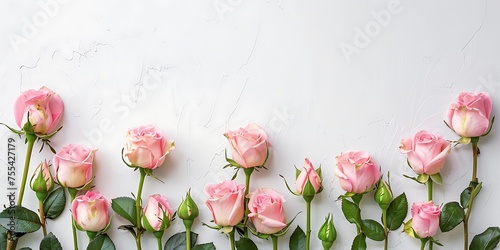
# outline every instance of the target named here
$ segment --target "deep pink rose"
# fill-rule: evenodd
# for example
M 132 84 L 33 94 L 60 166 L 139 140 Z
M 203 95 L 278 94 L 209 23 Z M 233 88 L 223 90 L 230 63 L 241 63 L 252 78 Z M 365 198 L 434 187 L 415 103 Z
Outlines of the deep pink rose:
M 278 232 L 286 227 L 286 223 L 285 214 L 283 210 L 283 202 L 285 202 L 285 197 L 272 189 L 266 188 L 260 188 L 255 191 L 249 195 L 249 201 L 248 206 L 250 212 L 248 216 L 258 232 L 264 234 L 273 234 Z
M 240 128 L 234 131 L 228 131 L 223 135 L 229 140 L 232 156 L 234 161 L 244 168 L 249 168 L 262 166 L 266 163 L 268 148 L 270 145 L 267 139 L 267 134 L 262 128 L 255 124 L 252 123 L 243 128 Z
M 109 222 L 109 217 L 108 213 L 109 207 L 109 201 L 103 196 L 98 192 L 94 190 L 88 190 L 85 195 L 77 196 L 72 203 L 71 209 L 72 215 L 76 225 L 80 227 L 81 229 L 86 231 L 97 232 L 102 230 L 106 228 Z
M 457 102 L 452 104 L 449 109 L 446 118 L 446 123 L 459 135 L 463 137 L 477 137 L 486 133 L 490 124 L 490 118 L 492 107 L 492 102 L 490 96 L 486 93 L 477 93 L 463 92 L 459 94 Z
M 411 210 L 412 220 L 412 227 L 416 234 L 421 238 L 431 237 L 435 235 L 439 226 L 439 219 L 441 211 L 439 206 L 435 205 L 432 201 L 427 202 L 413 203 Z
M 418 174 L 424 174 L 433 175 L 439 173 L 445 163 L 445 159 L 451 150 L 450 142 L 444 139 L 439 135 L 422 130 L 413 136 L 402 140 L 400 147 L 401 153 L 407 154 L 409 164 L 414 171 Z
M 301 172 L 299 175 L 296 180 L 296 192 L 300 194 L 302 194 L 304 188 L 308 180 L 312 185 L 316 193 L 321 189 L 322 182 L 321 177 L 314 168 L 312 164 L 307 157 L 305 160 L 303 168 L 301 170 L 300 168 Z
M 142 219 L 143 223 L 145 229 L 149 231 L 162 231 L 169 227 L 172 219 L 172 211 L 166 198 L 159 194 L 155 194 L 150 196 L 148 202 L 143 210 L 143 214 L 144 214 Z M 163 220 L 166 223 L 162 224 Z
M 75 144 L 70 144 L 65 146 L 54 156 L 53 160 L 56 174 L 56 178 L 61 186 L 65 187 L 74 188 L 82 187 L 92 180 L 92 168 L 95 151 L 84 146 Z
M 211 211 L 215 224 L 222 226 L 234 226 L 240 222 L 241 222 L 244 216 L 244 205 L 245 185 L 237 185 L 235 181 L 231 180 L 228 180 L 218 184 L 210 184 L 205 187 L 205 191 L 209 197 L 205 203 Z
M 123 153 L 133 166 L 149 169 L 155 169 L 162 165 L 167 154 L 176 147 L 173 141 L 168 141 L 161 130 L 157 127 L 150 125 L 144 125 L 146 126 L 141 126 L 130 129 L 127 133 L 126 140 L 126 146 Z
M 63 102 L 60 96 L 46 87 L 42 87 L 38 90 L 31 89 L 24 92 L 16 99 L 14 106 L 14 114 L 17 125 L 22 128 L 27 121 L 28 113 L 29 115 L 29 119 L 35 133 L 41 135 L 46 135 L 55 131 L 62 117 L 64 106 Z
M 341 187 L 347 192 L 359 194 L 368 191 L 373 185 L 379 181 L 380 177 L 380 171 L 378 166 L 372 161 L 371 156 L 367 152 L 361 151 L 347 151 L 336 157 L 336 164 L 335 173 L 339 180 Z

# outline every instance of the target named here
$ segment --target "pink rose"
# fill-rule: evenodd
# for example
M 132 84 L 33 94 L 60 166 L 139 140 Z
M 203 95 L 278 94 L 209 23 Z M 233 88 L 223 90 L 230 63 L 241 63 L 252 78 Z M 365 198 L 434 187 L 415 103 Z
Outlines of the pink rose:
M 322 187 L 321 181 L 322 183 L 321 177 L 314 168 L 312 164 L 309 160 L 308 158 L 305 158 L 304 166 L 296 180 L 296 189 L 297 193 L 302 194 L 304 188 L 308 180 L 312 185 L 316 194 Z
M 158 127 L 151 125 L 144 125 L 146 126 L 141 126 L 130 129 L 127 133 L 126 140 L 126 146 L 123 152 L 133 166 L 149 169 L 155 169 L 162 165 L 167 154 L 176 147 L 173 141 L 169 142 L 165 137 L 162 131 Z
M 260 188 L 255 191 L 249 195 L 249 201 L 248 205 L 250 213 L 249 212 L 248 216 L 258 232 L 264 234 L 273 234 L 278 232 L 286 227 L 285 218 L 285 214 L 283 210 L 283 202 L 285 202 L 285 197 L 272 189 L 266 188 Z
M 268 148 L 270 144 L 267 140 L 267 134 L 262 128 L 252 122 L 245 127 L 232 131 L 229 130 L 223 135 L 229 140 L 231 153 L 234 161 L 244 168 L 249 168 L 263 166 L 267 159 Z
M 402 140 L 400 147 L 401 153 L 407 154 L 409 164 L 414 171 L 418 174 L 424 174 L 433 175 L 439 173 L 445 163 L 445 159 L 451 150 L 450 142 L 444 139 L 439 135 L 422 130 L 413 136 Z
M 205 203 L 211 211 L 216 225 L 221 226 L 234 226 L 241 222 L 244 216 L 244 199 L 245 185 L 237 185 L 235 181 L 231 180 L 228 180 L 218 184 L 210 184 L 205 187 L 205 191 L 209 197 Z
M 492 102 L 490 96 L 486 93 L 475 93 L 463 92 L 459 94 L 457 102 L 451 105 L 446 117 L 446 122 L 450 128 L 451 128 L 459 135 L 463 137 L 479 137 L 487 132 L 490 124 L 490 116 L 492 108 Z
M 95 150 L 92 150 L 81 145 L 71 144 L 63 147 L 53 158 L 56 175 L 56 178 L 61 186 L 65 187 L 74 188 L 82 187 L 91 181 L 93 177 L 92 174 L 92 167 Z
M 102 230 L 106 228 L 109 223 L 109 217 L 108 213 L 109 207 L 109 201 L 105 198 L 98 192 L 93 190 L 88 190 L 85 195 L 78 196 L 74 199 L 72 203 L 71 208 L 72 215 L 76 225 L 82 230 L 87 231 L 93 232 L 97 232 Z
M 53 189 L 54 185 L 54 181 L 50 172 L 49 165 L 47 161 L 44 161 L 38 165 L 34 172 L 32 177 L 30 181 L 30 185 L 31 189 L 37 193 L 37 197 L 41 198 L 41 200 L 44 200 L 48 193 L 49 192 Z
M 441 211 L 439 206 L 435 205 L 432 201 L 427 202 L 413 203 L 411 210 L 412 220 L 412 227 L 415 232 L 420 238 L 424 238 L 431 237 L 435 235 L 439 226 L 439 219 Z
M 38 90 L 27 90 L 20 95 L 15 102 L 14 107 L 14 113 L 16 122 L 19 127 L 23 128 L 24 124 L 27 123 L 27 118 L 29 114 L 29 120 L 33 127 L 33 129 L 36 134 L 45 135 L 52 133 L 56 128 L 62 117 L 64 106 L 63 102 L 60 96 L 46 87 L 42 87 Z
M 148 202 L 143 210 L 143 214 L 142 221 L 145 229 L 149 231 L 163 231 L 170 226 L 170 222 L 172 219 L 172 211 L 166 198 L 159 194 L 155 194 L 150 196 Z
M 379 181 L 380 177 L 380 169 L 372 160 L 370 155 L 363 151 L 347 151 L 336 157 L 336 164 L 335 173 L 339 180 L 341 186 L 346 192 L 359 194 L 368 191 L 373 185 Z

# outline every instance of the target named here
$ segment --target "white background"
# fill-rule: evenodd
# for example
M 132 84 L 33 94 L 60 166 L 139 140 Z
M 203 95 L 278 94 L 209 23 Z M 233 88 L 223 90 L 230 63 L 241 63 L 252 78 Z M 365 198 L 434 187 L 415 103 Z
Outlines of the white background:
M 339 234 L 333 249 L 349 249 L 355 233 L 355 226 L 348 223 L 342 215 L 337 197 L 343 193 L 334 174 L 334 157 L 347 149 L 369 151 L 384 173 L 390 171 L 394 193 L 407 192 L 410 203 L 426 200 L 426 187 L 404 178 L 402 174 L 413 175 L 398 148 L 400 141 L 422 129 L 439 133 L 451 141 L 458 138 L 442 121 L 448 107 L 461 91 L 486 91 L 493 98 L 493 116 L 500 110 L 500 34 L 500 1 L 289 1 L 285 0 L 125 1 L 20 1 L 7 0 L 0 3 L 0 83 L 0 121 L 15 126 L 12 109 L 15 98 L 23 91 L 45 85 L 60 94 L 66 106 L 62 131 L 51 140 L 56 150 L 69 143 L 86 143 L 96 149 L 94 186 L 109 199 L 136 193 L 139 175 L 121 163 L 120 152 L 128 128 L 148 123 L 159 126 L 178 146 L 155 173 L 165 184 L 148 177 L 144 190 L 144 198 L 153 193 L 165 194 L 175 209 L 189 187 L 201 211 L 193 231 L 200 233 L 199 242 L 214 241 L 218 249 L 228 249 L 228 242 L 223 234 L 202 226 L 201 222 L 209 223 L 211 215 L 204 203 L 206 197 L 202 190 L 207 183 L 220 182 L 231 177 L 232 169 L 222 169 L 227 142 L 223 132 L 254 122 L 265 128 L 272 144 L 267 169 L 253 174 L 251 188 L 272 187 L 286 196 L 285 210 L 289 219 L 306 208 L 302 199 L 288 193 L 279 175 L 294 183 L 294 165 L 300 167 L 305 157 L 323 169 L 325 190 L 314 199 L 312 222 L 313 232 L 312 249 L 320 249 L 317 231 L 327 213 L 332 211 Z M 475 204 L 470 230 L 472 236 L 500 223 L 498 191 L 499 129 L 496 125 L 492 133 L 480 141 L 479 177 L 484 186 Z M 445 184 L 435 187 L 434 200 L 440 204 L 456 200 L 471 178 L 471 151 L 468 145 L 453 148 L 442 173 Z M 71 249 L 69 204 L 61 218 L 48 222 L 48 230 L 54 232 L 66 249 Z M 113 213 L 113 225 L 109 233 L 118 249 L 132 249 L 134 239 L 126 232 L 115 229 L 126 221 Z M 442 249 L 459 249 L 462 245 L 462 228 L 447 233 L 440 233 L 435 237 L 445 245 Z M 420 242 L 397 231 L 391 232 L 389 247 L 416 249 Z M 367 194 L 362 203 L 363 217 L 379 220 L 381 211 Z M 20 240 L 19 246 L 38 248 L 41 232 L 37 232 Z M 6 203 L 6 166 L 3 162 L 0 170 L 2 191 L 0 201 Z M 45 148 L 40 155 L 36 144 L 32 167 L 52 154 Z M 24 205 L 36 211 L 36 198 L 28 188 Z M 149 233 L 143 239 L 144 249 L 155 249 L 157 243 Z M 5 161 L 8 130 L 2 127 L 1 153 Z M 18 171 L 23 163 L 25 145 L 18 139 Z M 165 238 L 184 229 L 177 219 L 166 233 Z M 271 249 L 270 242 L 254 238 L 260 249 Z M 294 224 L 305 228 L 305 213 L 301 213 Z M 287 249 L 290 232 L 280 240 L 281 249 Z M 83 250 L 87 243 L 86 234 L 79 232 L 80 246 Z M 380 249 L 384 244 L 368 240 L 369 249 Z M 242 184 L 245 180 L 241 174 L 236 180 Z

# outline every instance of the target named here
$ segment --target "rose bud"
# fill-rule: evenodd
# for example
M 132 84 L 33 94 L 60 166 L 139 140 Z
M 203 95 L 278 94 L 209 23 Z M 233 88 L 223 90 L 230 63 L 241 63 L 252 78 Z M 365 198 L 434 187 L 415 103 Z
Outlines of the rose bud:
M 345 152 L 336 157 L 335 175 L 339 178 L 340 186 L 347 192 L 357 194 L 361 194 L 370 190 L 374 184 L 378 182 L 380 178 L 380 172 L 379 168 L 372 160 L 370 155 L 363 151 L 348 151 L 350 152 Z
M 123 152 L 123 156 L 127 158 L 132 167 L 138 167 L 148 169 L 155 169 L 162 165 L 165 159 L 166 155 L 170 153 L 175 147 L 174 141 L 168 141 L 165 137 L 163 133 L 159 128 L 152 125 L 146 125 L 133 128 L 128 131 L 126 137 L 126 145 Z
M 60 186 L 71 188 L 80 188 L 89 184 L 92 180 L 92 168 L 95 151 L 81 145 L 71 144 L 65 146 L 55 155 L 53 160 L 56 174 L 56 178 Z
M 379 183 L 379 185 L 375 193 L 374 198 L 375 200 L 382 210 L 387 210 L 389 206 L 393 199 L 393 196 L 392 191 L 390 187 L 387 182 L 386 182 L 381 179 Z
M 248 206 L 250 212 L 248 216 L 258 232 L 262 234 L 273 234 L 278 232 L 287 226 L 286 223 L 285 214 L 283 210 L 283 202 L 285 202 L 285 197 L 272 189 L 266 188 L 261 188 L 249 194 L 249 199 Z
M 166 198 L 159 194 L 155 194 L 150 196 L 148 202 L 144 208 L 143 211 L 142 223 L 144 227 L 147 231 L 154 232 L 162 232 L 169 227 L 172 219 L 172 211 Z
M 327 250 L 331 248 L 333 244 L 337 237 L 337 233 L 333 222 L 333 216 L 330 212 L 327 217 L 326 216 L 325 221 L 321 227 L 318 232 L 318 238 L 322 241 L 323 249 Z
M 64 106 L 63 102 L 59 95 L 46 87 L 42 87 L 38 90 L 31 89 L 24 92 L 16 99 L 14 106 L 14 113 L 16 122 L 18 126 L 24 129 L 27 124 L 31 127 L 24 130 L 28 132 L 33 132 L 40 135 L 48 135 L 55 131 L 62 117 Z M 28 122 L 28 116 L 29 117 L 29 124 Z
M 413 136 L 402 140 L 400 147 L 401 153 L 407 154 L 409 165 L 418 175 L 422 174 L 433 175 L 439 173 L 443 167 L 445 163 L 446 156 L 448 156 L 451 150 L 450 142 L 444 139 L 439 135 L 422 130 Z
M 439 206 L 435 205 L 432 201 L 427 202 L 413 203 L 411 210 L 412 220 L 412 228 L 417 235 L 421 238 L 431 237 L 435 235 L 439 226 L 439 219 L 441 211 Z
M 33 191 L 35 191 L 37 198 L 41 201 L 45 200 L 45 199 L 50 191 L 54 188 L 54 181 L 50 172 L 49 165 L 47 161 L 43 161 L 43 162 L 39 164 L 35 170 L 30 182 L 30 186 Z
M 229 130 L 223 135 L 228 139 L 233 160 L 242 167 L 245 168 L 259 167 L 264 165 L 267 159 L 268 151 L 270 144 L 267 140 L 267 134 L 262 128 L 255 124 L 252 123 L 243 128 L 240 128 L 234 131 Z
M 109 203 L 107 199 L 98 192 L 94 190 L 88 190 L 85 195 L 78 196 L 73 200 L 71 208 L 72 215 L 76 225 L 81 230 L 92 232 L 97 232 L 102 231 L 107 228 L 110 223 L 108 209 L 109 211 Z
M 297 177 L 296 182 L 296 192 L 303 195 L 304 199 L 311 201 L 315 194 L 322 192 L 322 182 L 321 171 L 318 167 L 318 171 L 314 168 L 312 164 L 307 157 L 305 159 L 304 166 L 300 173 Z
M 181 203 L 178 208 L 177 213 L 178 217 L 182 219 L 184 221 L 192 221 L 199 216 L 199 210 L 196 204 L 190 195 L 190 192 L 187 192 L 186 196 Z
M 459 95 L 456 103 L 451 104 L 445 119 L 447 125 L 459 135 L 462 137 L 478 137 L 483 135 L 487 132 L 490 125 L 490 117 L 492 109 L 492 102 L 490 96 L 486 93 L 477 93 L 461 92 Z
M 223 227 L 230 226 L 234 226 L 241 222 L 244 217 L 244 205 L 245 185 L 237 185 L 235 181 L 231 180 L 228 180 L 218 184 L 210 184 L 205 187 L 205 191 L 209 197 L 205 203 L 212 213 L 215 224 Z

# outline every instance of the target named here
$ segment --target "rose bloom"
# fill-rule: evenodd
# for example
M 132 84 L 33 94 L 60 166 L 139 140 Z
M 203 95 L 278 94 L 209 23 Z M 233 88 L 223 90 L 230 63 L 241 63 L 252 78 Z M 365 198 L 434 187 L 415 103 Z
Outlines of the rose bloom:
M 155 194 L 150 196 L 148 202 L 143 210 L 143 224 L 147 230 L 152 231 L 162 231 L 170 226 L 170 222 L 172 219 L 172 211 L 166 197 L 159 194 Z M 166 223 L 162 226 L 162 222 L 166 219 Z
M 312 185 L 316 194 L 321 188 L 321 182 L 322 182 L 321 178 L 316 171 L 311 163 L 308 158 L 305 158 L 304 166 L 296 180 L 296 189 L 297 193 L 302 194 L 304 188 L 308 180 Z
M 133 166 L 149 169 L 155 169 L 162 165 L 167 154 L 176 147 L 173 141 L 169 142 L 165 137 L 162 131 L 158 127 L 151 125 L 146 125 L 133 128 L 128 131 L 126 137 L 126 146 L 124 150 L 124 157 L 126 157 Z
M 413 203 L 411 210 L 412 220 L 412 227 L 416 234 L 421 238 L 431 237 L 435 235 L 439 226 L 439 219 L 441 211 L 439 206 L 435 205 L 432 201 L 427 202 Z
M 29 120 L 33 127 L 33 129 L 36 134 L 45 135 L 49 134 L 55 131 L 62 117 L 64 106 L 63 102 L 59 95 L 46 87 L 42 87 L 38 90 L 31 89 L 22 93 L 16 100 L 14 106 L 14 114 L 17 125 L 22 128 L 27 123 L 28 113 L 29 115 Z
M 229 141 L 231 153 L 234 161 L 244 168 L 249 168 L 261 166 L 265 164 L 267 156 L 268 148 L 270 144 L 267 140 L 267 134 L 262 128 L 255 124 L 252 123 L 243 128 L 240 128 L 234 131 L 229 130 L 224 135 Z
M 379 168 L 372 160 L 369 153 L 362 151 L 347 151 L 336 157 L 336 162 L 335 173 L 339 180 L 341 186 L 346 192 L 360 194 L 369 190 L 373 185 L 377 183 L 380 178 L 380 172 Z
M 444 139 L 439 135 L 422 130 L 413 136 L 402 140 L 400 147 L 401 153 L 407 154 L 409 164 L 414 171 L 418 174 L 424 174 L 433 175 L 439 173 L 445 163 L 445 159 L 449 154 L 451 150 L 450 142 Z
M 272 189 L 266 188 L 260 188 L 255 191 L 249 195 L 249 201 L 248 205 L 250 213 L 249 212 L 248 216 L 258 232 L 264 234 L 273 234 L 278 232 L 286 227 L 285 218 L 285 214 L 283 210 L 283 202 L 285 202 L 285 197 Z
M 61 186 L 65 187 L 74 188 L 82 187 L 92 180 L 92 167 L 95 151 L 84 146 L 75 144 L 70 144 L 65 146 L 54 156 L 53 160 L 56 174 L 56 178 Z
M 215 224 L 222 226 L 234 226 L 241 222 L 244 216 L 244 205 L 245 185 L 237 185 L 235 181 L 231 180 L 228 180 L 218 184 L 210 184 L 205 187 L 205 191 L 209 197 L 205 203 L 212 213 Z
M 35 191 L 36 192 L 40 192 L 47 193 L 47 192 L 52 190 L 54 186 L 54 181 L 50 172 L 50 170 L 49 165 L 47 161 L 43 161 L 43 162 L 39 164 L 35 170 L 31 179 L 30 184 L 31 189 Z M 41 173 L 43 177 L 43 181 L 41 182 L 38 181 L 38 178 Z
M 478 137 L 486 133 L 490 124 L 490 118 L 492 107 L 492 102 L 490 96 L 486 93 L 475 93 L 463 92 L 459 94 L 457 102 L 452 104 L 449 109 L 445 119 L 448 126 L 454 130 L 459 135 L 463 137 Z
M 94 190 L 88 190 L 85 195 L 77 196 L 72 203 L 71 208 L 72 215 L 76 225 L 83 230 L 87 231 L 96 232 L 100 231 L 106 228 L 109 223 L 109 216 L 108 212 L 109 208 L 109 201 L 105 198 L 98 192 Z

